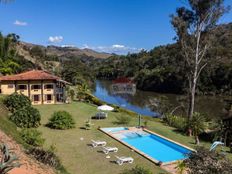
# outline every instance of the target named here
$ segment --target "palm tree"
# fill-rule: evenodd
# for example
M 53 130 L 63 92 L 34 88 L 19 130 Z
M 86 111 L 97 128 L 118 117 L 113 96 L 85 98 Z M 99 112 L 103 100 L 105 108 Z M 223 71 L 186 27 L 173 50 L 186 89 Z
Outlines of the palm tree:
M 194 112 L 193 116 L 189 124 L 189 126 L 192 130 L 193 134 L 195 137 L 195 142 L 198 146 L 200 142 L 199 139 L 199 134 L 203 132 L 204 132 L 205 128 L 206 130 L 205 118 L 204 116 L 197 112 Z
M 184 174 L 186 170 L 186 166 L 184 162 L 182 161 L 179 161 L 177 164 L 177 166 L 175 168 L 177 171 L 176 170 L 177 174 Z
M 16 73 L 19 67 L 20 67 L 19 64 L 18 65 L 15 61 L 16 54 L 17 55 L 14 47 L 17 42 L 18 42 L 19 36 L 15 34 L 10 34 L 5 37 L 0 33 L 0 73 L 4 75 Z

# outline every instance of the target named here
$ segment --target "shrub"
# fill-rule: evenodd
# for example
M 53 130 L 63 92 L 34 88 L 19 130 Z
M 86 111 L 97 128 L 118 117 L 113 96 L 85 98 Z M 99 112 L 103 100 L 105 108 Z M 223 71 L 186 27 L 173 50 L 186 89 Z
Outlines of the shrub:
M 10 150 L 6 144 L 0 144 L 0 158 L 1 156 L 0 165 L 0 172 L 1 174 L 5 174 L 9 173 L 9 171 L 13 169 L 21 166 L 22 165 L 18 162 L 19 160 L 19 158 Z
M 61 162 L 57 156 L 56 157 L 55 151 L 56 147 L 52 145 L 48 150 L 46 150 L 42 148 L 34 147 L 27 150 L 27 153 L 31 155 L 37 160 L 45 164 L 55 168 L 57 171 L 58 169 L 58 173 L 66 174 L 70 174 L 63 166 L 61 163 Z
M 12 112 L 14 112 L 16 110 L 20 109 L 24 107 L 31 106 L 31 102 L 29 98 L 26 96 L 22 94 L 14 93 L 10 95 L 5 98 L 4 101 L 5 106 Z
M 58 112 L 54 112 L 52 116 L 49 120 L 49 124 L 48 122 L 47 126 L 54 129 L 67 129 L 74 128 L 75 126 L 75 122 L 71 115 L 69 115 L 71 114 L 65 111 L 56 111 Z
M 220 153 L 214 151 L 210 151 L 207 149 L 202 147 L 198 147 L 200 148 L 197 148 L 197 152 L 192 152 L 189 156 L 184 162 L 186 166 L 189 170 L 189 173 L 192 174 L 200 173 L 205 174 L 216 174 L 220 173 L 227 174 L 231 174 L 232 172 L 232 168 L 231 161 L 225 157 L 225 156 Z
M 118 124 L 128 125 L 130 123 L 131 119 L 132 118 L 124 115 L 118 115 L 117 117 L 116 115 L 116 119 L 115 123 Z
M 28 144 L 34 146 L 42 146 L 44 144 L 45 140 L 45 139 L 42 138 L 42 133 L 35 129 L 23 129 L 20 133 L 23 140 Z
M 37 109 L 30 106 L 28 106 L 17 110 L 10 116 L 10 120 L 12 120 L 18 127 L 25 128 L 34 128 L 39 126 L 40 124 L 41 117 L 39 111 Z
M 164 119 L 163 119 L 166 124 L 172 127 L 176 128 L 181 131 L 185 132 L 185 131 L 187 127 L 187 119 L 183 117 L 170 114 L 166 114 Z
M 29 149 L 28 153 L 31 155 L 37 160 L 52 167 L 56 167 L 55 168 L 59 166 L 60 165 L 60 161 L 58 157 L 56 155 L 54 151 L 51 147 L 47 150 L 46 150 L 42 148 L 35 147 L 30 149 Z
M 105 102 L 103 102 L 94 96 L 90 94 L 86 93 L 85 94 L 85 100 L 98 106 L 105 104 L 103 103 Z
M 131 169 L 127 169 L 125 170 L 120 174 L 152 174 L 152 172 L 150 170 L 140 166 L 137 166 Z

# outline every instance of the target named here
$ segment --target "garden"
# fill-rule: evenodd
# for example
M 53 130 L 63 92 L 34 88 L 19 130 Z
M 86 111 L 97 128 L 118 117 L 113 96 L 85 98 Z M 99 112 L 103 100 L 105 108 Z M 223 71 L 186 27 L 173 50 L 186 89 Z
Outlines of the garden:
M 90 103 L 80 102 L 73 102 L 70 104 L 48 105 L 42 105 L 32 106 L 23 102 L 25 107 L 19 106 L 9 107 L 13 105 L 4 101 L 5 105 L 11 110 L 10 118 L 19 128 L 11 130 L 13 128 L 5 127 L 1 124 L 1 129 L 3 129 L 17 139 L 19 143 L 26 145 L 24 145 L 28 152 L 41 162 L 50 163 L 48 164 L 65 174 L 69 173 L 102 174 L 114 173 L 123 174 L 132 173 L 136 171 L 143 171 L 147 170 L 146 174 L 153 173 L 167 173 L 161 168 L 113 139 L 104 134 L 97 129 L 101 127 L 134 126 L 138 126 L 138 119 L 136 115 L 132 115 L 123 111 L 109 112 L 107 119 L 95 120 L 91 119 L 97 112 L 97 106 Z M 142 124 L 150 130 L 183 144 L 196 149 L 195 138 L 187 136 L 173 127 L 169 126 L 159 119 L 152 119 L 143 117 Z M 107 159 L 105 155 L 100 148 L 92 148 L 90 145 L 92 139 L 97 140 L 102 140 L 106 141 L 108 145 L 118 147 L 117 155 L 122 156 L 130 156 L 135 159 L 133 164 L 127 164 L 120 166 L 116 164 L 114 154 L 110 155 L 110 159 Z M 206 142 L 201 140 L 200 145 L 208 149 L 210 148 L 211 142 Z M 230 159 L 232 156 L 229 152 L 229 148 L 223 147 L 223 151 Z M 13 122 L 1 118 L 0 121 L 10 125 Z M 170 125 L 173 124 L 173 117 L 168 119 Z M 193 158 L 199 161 L 203 158 L 198 158 L 193 155 Z M 88 123 L 91 122 L 87 130 L 86 128 L 86 123 Z M 187 161 L 188 164 L 194 166 L 191 161 Z M 178 166 L 181 170 L 182 165 Z M 221 158 L 220 154 L 217 158 Z M 227 163 L 222 163 L 226 166 Z M 218 148 L 219 152 L 222 150 Z

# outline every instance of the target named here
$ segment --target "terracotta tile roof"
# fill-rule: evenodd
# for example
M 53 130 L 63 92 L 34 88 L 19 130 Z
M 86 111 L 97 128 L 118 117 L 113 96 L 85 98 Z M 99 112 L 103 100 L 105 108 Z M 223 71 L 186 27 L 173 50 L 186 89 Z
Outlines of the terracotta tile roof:
M 33 70 L 29 71 L 22 73 L 14 75 L 9 75 L 0 77 L 0 81 L 14 81 L 31 80 L 61 80 L 61 78 L 48 73 L 48 72 L 40 70 Z

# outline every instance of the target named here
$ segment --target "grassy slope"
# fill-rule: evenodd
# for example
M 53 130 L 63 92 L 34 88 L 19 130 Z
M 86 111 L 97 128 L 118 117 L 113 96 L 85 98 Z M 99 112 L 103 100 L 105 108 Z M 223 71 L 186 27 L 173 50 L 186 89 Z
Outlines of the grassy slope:
M 18 131 L 17 132 L 17 128 L 16 126 L 13 122 L 9 121 L 8 116 L 9 113 L 5 106 L 2 103 L 2 98 L 4 97 L 0 96 L 0 129 L 4 132 L 9 136 L 10 136 L 19 143 L 25 146 L 27 146 L 21 138 Z
M 76 121 L 76 128 L 71 130 L 52 130 L 44 126 L 40 126 L 39 130 L 43 132 L 43 135 L 46 139 L 46 145 L 48 146 L 52 144 L 56 145 L 58 152 L 57 152 L 61 159 L 63 164 L 71 173 L 96 174 L 106 174 L 113 173 L 118 174 L 124 169 L 133 167 L 138 164 L 139 164 L 151 169 L 155 173 L 166 173 L 155 165 L 134 152 L 131 152 L 128 148 L 99 131 L 96 129 L 100 126 L 103 127 L 107 127 L 118 126 L 113 124 L 115 120 L 115 116 L 122 113 L 113 113 L 111 112 L 106 120 L 101 120 L 93 121 L 94 125 L 93 129 L 88 131 L 81 128 L 86 120 L 97 112 L 96 107 L 88 104 L 82 103 L 73 103 L 68 105 L 44 105 L 36 106 L 36 108 L 40 110 L 42 117 L 42 124 L 46 124 L 49 118 L 54 111 L 61 110 L 66 110 L 72 114 Z M 106 159 L 104 154 L 100 153 L 99 149 L 94 149 L 88 146 L 88 145 L 92 139 L 99 140 L 106 140 L 110 146 L 116 146 L 120 149 L 117 155 L 126 155 L 131 156 L 135 159 L 135 163 L 133 165 L 129 165 L 119 166 L 113 163 L 114 157 L 111 153 L 111 159 Z M 149 121 L 148 124 L 149 129 L 167 137 L 191 147 L 195 147 L 193 138 L 185 136 L 174 131 L 174 129 L 164 125 L 159 122 Z M 137 125 L 137 119 L 133 118 L 129 126 L 133 126 Z M 211 145 L 208 143 L 203 143 L 207 148 Z M 80 139 L 82 136 L 84 139 L 82 142 Z

